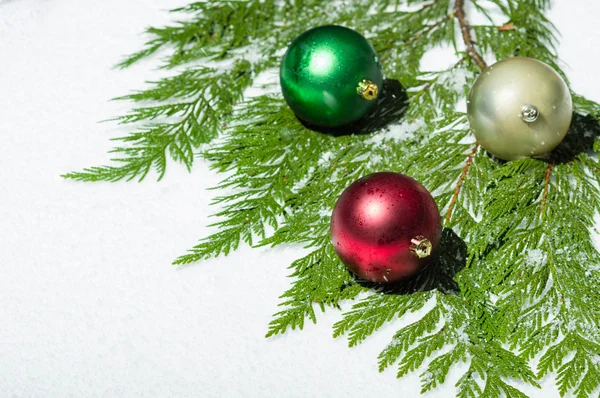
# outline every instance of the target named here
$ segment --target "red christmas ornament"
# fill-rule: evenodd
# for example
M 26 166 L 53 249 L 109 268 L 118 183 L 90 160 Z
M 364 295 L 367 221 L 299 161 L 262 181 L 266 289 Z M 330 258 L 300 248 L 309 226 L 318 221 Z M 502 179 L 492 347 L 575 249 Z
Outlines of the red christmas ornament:
M 340 196 L 334 208 L 331 219 L 331 237 L 336 252 L 349 269 L 361 278 L 375 282 L 394 282 L 413 275 L 425 268 L 439 243 L 441 232 L 441 219 L 436 203 L 428 191 L 417 181 L 400 173 L 380 172 L 362 178 L 351 184 Z

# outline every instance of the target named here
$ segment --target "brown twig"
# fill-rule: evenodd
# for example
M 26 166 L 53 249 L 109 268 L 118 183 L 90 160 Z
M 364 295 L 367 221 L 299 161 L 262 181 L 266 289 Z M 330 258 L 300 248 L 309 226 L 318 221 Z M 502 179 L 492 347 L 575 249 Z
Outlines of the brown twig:
M 466 46 L 468 57 L 472 60 L 483 70 L 487 68 L 487 65 L 483 59 L 475 49 L 470 30 L 464 11 L 464 0 L 456 0 L 455 5 L 454 14 L 458 20 L 465 46 Z M 456 187 L 445 217 L 445 222 L 448 223 L 452 216 L 452 214 L 463 184 L 478 148 L 480 144 L 476 142 L 467 159 Z
M 479 55 L 474 46 L 474 43 L 472 39 L 470 30 L 464 11 L 464 0 L 456 0 L 455 5 L 455 14 L 460 26 L 461 31 L 464 43 L 466 44 L 467 53 L 472 60 L 483 70 L 487 68 L 487 65 L 481 56 Z
M 541 210 L 542 214 L 545 212 L 546 208 L 547 198 L 549 189 L 551 172 L 553 167 L 554 163 L 552 156 L 551 156 L 548 162 L 548 165 L 545 172 L 545 177 L 543 193 L 541 205 Z
M 431 7 L 439 3 L 442 0 L 435 0 L 430 3 L 426 4 L 420 8 L 417 12 L 419 12 Z
M 476 142 L 473 148 L 468 157 L 456 187 L 451 201 L 445 217 L 445 222 L 447 223 L 451 220 L 453 210 L 456 203 L 462 187 L 464 181 L 466 177 L 475 155 L 480 144 Z

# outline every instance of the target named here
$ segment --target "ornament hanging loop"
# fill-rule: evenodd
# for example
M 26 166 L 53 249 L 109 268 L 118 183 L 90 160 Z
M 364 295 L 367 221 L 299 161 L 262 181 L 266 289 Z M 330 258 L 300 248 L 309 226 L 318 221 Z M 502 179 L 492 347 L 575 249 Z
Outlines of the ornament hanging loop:
M 431 255 L 432 249 L 432 243 L 428 239 L 423 236 L 419 235 L 411 239 L 411 243 L 409 248 L 411 253 L 415 254 L 418 258 L 423 258 L 427 257 Z
M 533 105 L 529 104 L 527 104 L 522 107 L 520 115 L 520 116 L 524 122 L 531 123 L 538 119 L 539 114 L 539 110 Z
M 357 93 L 365 99 L 369 101 L 378 98 L 378 86 L 374 83 L 369 80 L 365 79 L 358 83 Z

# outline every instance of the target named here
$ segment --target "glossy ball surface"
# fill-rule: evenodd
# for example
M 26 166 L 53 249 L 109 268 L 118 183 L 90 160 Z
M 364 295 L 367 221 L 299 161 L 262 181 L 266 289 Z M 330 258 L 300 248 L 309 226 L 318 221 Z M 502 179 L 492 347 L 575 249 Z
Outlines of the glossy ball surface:
M 441 219 L 436 203 L 428 191 L 417 181 L 400 173 L 380 172 L 359 179 L 346 188 L 335 205 L 331 219 L 331 237 L 335 250 L 345 265 L 359 277 L 366 280 L 383 283 L 394 282 L 413 275 L 425 268 L 432 255 L 420 259 L 411 249 L 411 240 L 419 236 L 426 237 L 431 243 L 432 251 L 436 251 L 441 235 Z
M 479 143 L 490 153 L 503 160 L 513 160 L 526 157 L 542 156 L 553 150 L 563 139 L 567 133 L 572 117 L 572 100 L 568 86 L 557 72 L 545 63 L 531 58 L 521 57 L 513 57 L 498 62 L 482 72 L 472 87 L 467 104 L 467 113 L 470 125 Z M 523 106 L 533 105 L 539 113 L 533 121 L 527 122 L 522 114 Z
M 381 91 L 383 76 L 378 55 L 370 43 L 356 31 L 340 26 L 329 25 L 313 28 L 303 33 L 294 40 L 283 57 L 280 68 L 280 81 L 284 99 L 300 119 L 318 126 L 335 127 L 347 124 L 364 116 L 376 103 L 375 99 L 367 100 L 357 92 L 357 88 L 364 79 L 374 83 Z

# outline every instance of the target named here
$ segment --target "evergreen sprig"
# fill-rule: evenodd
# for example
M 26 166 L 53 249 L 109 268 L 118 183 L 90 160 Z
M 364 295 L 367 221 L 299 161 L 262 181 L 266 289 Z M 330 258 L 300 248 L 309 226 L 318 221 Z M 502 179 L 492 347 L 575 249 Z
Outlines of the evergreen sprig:
M 118 139 L 114 164 L 67 174 L 66 178 L 85 181 L 143 179 L 152 169 L 162 179 L 169 158 L 191 169 L 196 155 L 209 160 L 216 171 L 230 174 L 219 185 L 216 231 L 174 262 L 183 265 L 230 252 L 243 243 L 255 246 L 293 243 L 305 246 L 311 252 L 290 264 L 291 282 L 268 329 L 267 337 L 304 326 L 305 319 L 317 322 L 317 312 L 355 300 L 334 327 L 334 337 L 347 336 L 350 347 L 361 343 L 383 326 L 418 311 L 422 318 L 398 330 L 379 356 L 380 370 L 397 365 L 397 377 L 420 371 L 423 393 L 445 383 L 452 366 L 463 362 L 465 370 L 456 384 L 457 397 L 523 397 L 519 382 L 538 387 L 541 378 L 554 373 L 559 393 L 585 397 L 597 394 L 600 383 L 599 295 L 595 289 L 600 281 L 600 255 L 592 243 L 595 214 L 600 210 L 600 165 L 593 152 L 600 149 L 600 105 L 573 93 L 575 112 L 567 139 L 546 159 L 526 159 L 504 163 L 490 157 L 474 140 L 460 106 L 478 74 L 487 66 L 483 57 L 501 59 L 516 55 L 533 57 L 548 63 L 564 76 L 556 55 L 557 32 L 545 16 L 550 0 L 364 0 L 332 2 L 323 0 L 200 1 L 173 11 L 188 14 L 182 21 L 163 28 L 148 28 L 148 45 L 117 65 L 126 68 L 164 48 L 169 52 L 162 65 L 179 73 L 155 81 L 145 90 L 118 98 L 136 103 L 129 113 L 114 120 L 137 128 L 129 135 Z M 423 273 L 391 288 L 355 280 L 336 256 L 329 238 L 329 218 L 336 199 L 346 186 L 361 176 L 380 170 L 393 170 L 413 176 L 431 191 L 445 220 L 439 257 Z M 278 92 L 276 67 L 288 43 L 303 30 L 323 24 L 343 24 L 365 34 L 379 52 L 387 79 L 373 115 L 342 129 L 315 131 L 299 122 Z M 453 46 L 457 63 L 445 69 L 426 71 L 419 66 L 425 53 L 438 46 Z M 466 11 L 484 15 L 487 25 L 468 25 Z M 495 25 L 493 16 L 504 15 L 502 26 Z M 248 88 L 263 88 L 259 95 L 249 95 Z

